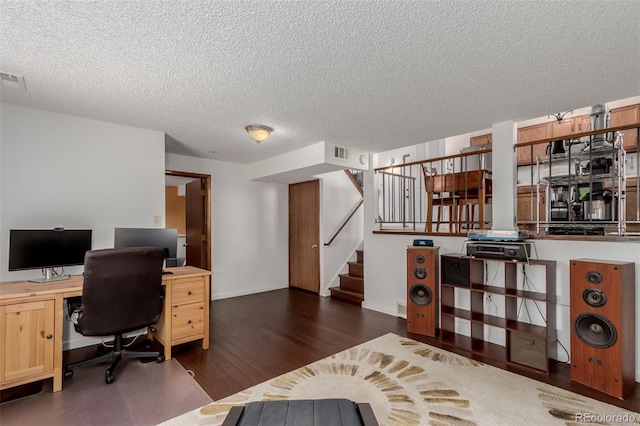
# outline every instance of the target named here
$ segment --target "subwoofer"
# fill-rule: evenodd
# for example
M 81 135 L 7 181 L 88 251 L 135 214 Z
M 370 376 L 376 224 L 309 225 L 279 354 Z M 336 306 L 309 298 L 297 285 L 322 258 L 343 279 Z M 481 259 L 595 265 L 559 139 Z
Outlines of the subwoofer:
M 624 399 L 635 392 L 635 263 L 587 259 L 570 260 L 570 296 L 571 338 L 571 380 L 620 399 Z
M 407 332 L 433 337 L 437 335 L 439 316 L 438 287 L 438 247 L 426 247 L 408 246 L 407 251 Z

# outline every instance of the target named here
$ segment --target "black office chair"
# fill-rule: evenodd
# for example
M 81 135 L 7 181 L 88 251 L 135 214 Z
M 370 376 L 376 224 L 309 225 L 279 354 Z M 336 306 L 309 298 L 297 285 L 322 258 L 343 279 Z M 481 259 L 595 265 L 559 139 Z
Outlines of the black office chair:
M 156 358 L 158 363 L 165 361 L 161 352 L 142 352 L 133 350 L 143 345 L 148 351 L 151 347 L 151 343 L 147 338 L 133 347 L 124 348 L 123 334 L 150 326 L 158 321 L 163 306 L 162 273 L 164 254 L 163 248 L 141 247 L 143 248 L 120 248 L 88 251 L 85 256 L 83 290 L 80 307 L 76 310 L 77 319 L 74 323 L 76 331 L 85 336 L 115 336 L 112 350 L 105 354 L 103 346 L 99 347 L 96 358 L 68 365 L 65 370 L 65 377 L 73 377 L 72 368 L 109 361 L 110 363 L 105 374 L 105 382 L 109 384 L 115 381 L 114 370 L 122 358 Z

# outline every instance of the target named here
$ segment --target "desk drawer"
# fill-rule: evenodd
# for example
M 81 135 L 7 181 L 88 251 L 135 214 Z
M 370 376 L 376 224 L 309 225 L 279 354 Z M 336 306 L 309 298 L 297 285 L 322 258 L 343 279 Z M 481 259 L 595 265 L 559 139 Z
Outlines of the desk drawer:
M 172 283 L 171 292 L 172 299 L 171 304 L 174 306 L 179 306 L 181 305 L 204 301 L 205 286 L 205 280 L 201 277 L 196 278 L 190 278 L 181 280 L 177 280 Z
M 172 327 L 171 340 L 178 340 L 188 336 L 203 334 L 204 330 L 204 303 L 196 303 L 174 307 L 172 311 Z

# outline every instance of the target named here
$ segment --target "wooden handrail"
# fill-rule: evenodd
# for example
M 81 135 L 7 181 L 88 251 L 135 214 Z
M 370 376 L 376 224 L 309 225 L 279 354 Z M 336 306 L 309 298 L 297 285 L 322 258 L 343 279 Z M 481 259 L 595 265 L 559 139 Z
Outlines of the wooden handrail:
M 361 185 L 359 184 L 355 178 L 355 177 L 351 171 L 347 169 L 344 169 L 345 172 L 353 184 L 355 188 L 359 191 L 360 195 L 363 196 L 363 189 Z
M 346 225 L 356 212 L 363 203 L 364 199 L 362 197 L 351 211 L 349 215 L 344 219 L 340 226 L 334 233 L 328 242 L 324 243 L 325 246 L 329 246 L 335 239 L 341 231 Z

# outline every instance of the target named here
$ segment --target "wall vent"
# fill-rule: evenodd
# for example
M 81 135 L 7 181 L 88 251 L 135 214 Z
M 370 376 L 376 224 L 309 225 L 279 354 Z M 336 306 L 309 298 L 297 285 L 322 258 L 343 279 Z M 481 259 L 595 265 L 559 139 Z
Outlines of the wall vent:
M 349 152 L 347 148 L 335 146 L 334 149 L 334 157 L 339 159 L 348 160 L 349 154 Z
M 407 308 L 406 303 L 398 302 L 396 304 L 396 316 L 405 319 L 407 318 Z
M 9 88 L 24 91 L 26 91 L 26 88 L 23 76 L 2 72 L 0 72 L 0 81 L 3 88 Z

